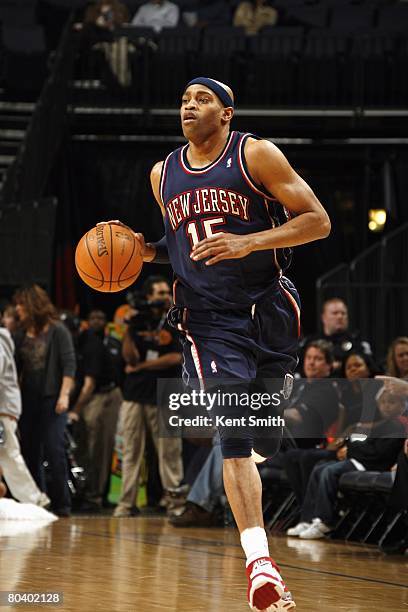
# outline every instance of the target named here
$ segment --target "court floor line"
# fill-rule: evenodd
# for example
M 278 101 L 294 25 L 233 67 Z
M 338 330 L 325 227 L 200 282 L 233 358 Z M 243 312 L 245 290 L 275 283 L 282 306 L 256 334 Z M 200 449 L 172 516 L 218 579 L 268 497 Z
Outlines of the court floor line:
M 161 541 L 159 542 L 157 537 L 153 536 L 130 536 L 114 535 L 103 533 L 88 532 L 83 532 L 84 535 L 107 538 L 110 539 L 119 539 L 138 542 L 153 546 L 160 546 L 202 554 L 214 556 L 235 558 L 240 559 L 241 557 L 234 555 L 212 551 L 206 551 Z M 343 578 L 401 588 L 408 588 L 408 584 L 403 584 L 391 582 L 379 579 L 351 575 L 325 570 L 310 568 L 278 562 L 279 566 L 300 571 Z M 202 544 L 207 545 L 214 542 L 192 538 L 195 544 Z M 221 546 L 234 547 L 239 548 L 239 545 L 231 544 L 221 544 Z

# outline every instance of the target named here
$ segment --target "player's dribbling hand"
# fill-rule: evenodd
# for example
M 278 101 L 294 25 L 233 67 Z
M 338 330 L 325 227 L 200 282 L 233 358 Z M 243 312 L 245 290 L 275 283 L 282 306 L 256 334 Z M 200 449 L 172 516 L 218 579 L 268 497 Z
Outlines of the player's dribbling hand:
M 252 251 L 249 235 L 239 235 L 221 232 L 199 242 L 194 246 L 190 256 L 194 261 L 198 261 L 209 258 L 205 263 L 207 265 L 212 265 L 226 259 L 231 259 L 242 258 L 248 255 Z
M 148 245 L 146 245 L 145 240 L 143 234 L 136 232 L 131 228 L 119 220 L 108 220 L 110 221 L 105 221 L 97 223 L 96 226 L 105 225 L 105 224 L 112 225 L 118 225 L 132 232 L 135 237 L 139 243 L 141 253 L 144 261 L 151 261 L 152 257 Z

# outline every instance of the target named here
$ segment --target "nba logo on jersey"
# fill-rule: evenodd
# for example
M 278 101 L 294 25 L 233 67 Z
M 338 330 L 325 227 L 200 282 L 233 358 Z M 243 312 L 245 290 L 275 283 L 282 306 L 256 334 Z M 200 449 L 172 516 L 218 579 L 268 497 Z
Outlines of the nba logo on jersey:
M 232 162 L 232 158 L 230 158 L 232 157 L 228 158 L 226 166 L 227 168 L 231 168 Z
M 213 360 L 210 365 L 211 367 L 212 374 L 213 373 L 217 373 L 217 365 L 215 361 Z

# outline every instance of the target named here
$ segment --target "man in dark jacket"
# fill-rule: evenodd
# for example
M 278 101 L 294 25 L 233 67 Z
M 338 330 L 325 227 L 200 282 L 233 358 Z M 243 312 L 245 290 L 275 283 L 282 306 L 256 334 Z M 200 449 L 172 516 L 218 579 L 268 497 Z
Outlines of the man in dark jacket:
M 340 374 L 341 364 L 346 355 L 353 351 L 357 351 L 367 355 L 372 355 L 371 346 L 367 340 L 361 338 L 358 332 L 350 330 L 348 308 L 345 302 L 341 298 L 334 297 L 325 301 L 323 305 L 321 315 L 322 331 L 306 337 L 302 339 L 300 345 L 302 358 L 302 354 L 310 343 L 318 339 L 323 339 L 332 343 L 334 356 L 333 373 L 336 375 Z
M 72 421 L 78 421 L 81 416 L 86 427 L 87 441 L 87 457 L 88 479 L 85 495 L 86 501 L 81 509 L 89 511 L 99 511 L 102 507 L 103 498 L 110 474 L 110 468 L 117 422 L 122 395 L 117 383 L 114 361 L 108 347 L 104 343 L 104 323 L 106 319 L 105 315 L 99 311 L 91 311 L 88 319 L 89 329 L 81 333 L 78 340 L 78 362 L 77 391 L 76 398 L 69 416 Z
M 382 418 L 372 429 L 369 436 L 351 436 L 344 453 L 344 461 L 333 461 L 316 465 L 310 477 L 303 505 L 300 524 L 304 524 L 304 528 L 301 532 L 296 534 L 302 539 L 315 539 L 322 538 L 327 533 L 331 531 L 336 520 L 335 511 L 339 480 L 342 474 L 352 471 L 359 470 L 388 471 L 395 463 L 398 455 L 403 445 L 405 436 L 405 429 L 398 418 L 405 409 L 405 399 L 383 391 L 378 400 L 378 405 Z

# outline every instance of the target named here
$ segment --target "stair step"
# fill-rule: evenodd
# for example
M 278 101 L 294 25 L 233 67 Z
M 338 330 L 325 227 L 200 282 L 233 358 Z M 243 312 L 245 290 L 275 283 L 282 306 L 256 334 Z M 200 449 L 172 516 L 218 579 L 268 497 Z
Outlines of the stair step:
M 29 102 L 18 102 L 4 101 L 0 101 L 0 111 L 4 111 L 9 112 L 10 110 L 13 114 L 18 113 L 26 113 L 30 115 L 32 114 L 35 108 L 35 103 Z
M 3 168 L 7 167 L 14 161 L 15 157 L 15 155 L 0 154 L 0 167 L 4 167 Z
M 21 142 L 24 138 L 26 130 L 22 130 L 6 128 L 2 127 L 4 123 L 0 117 L 0 140 L 13 141 Z
M 20 147 L 20 143 L 15 141 L 14 142 L 10 142 L 0 141 L 0 156 L 11 156 L 15 157 Z

